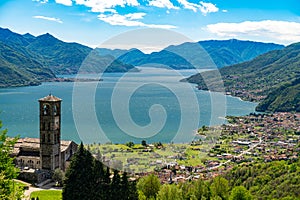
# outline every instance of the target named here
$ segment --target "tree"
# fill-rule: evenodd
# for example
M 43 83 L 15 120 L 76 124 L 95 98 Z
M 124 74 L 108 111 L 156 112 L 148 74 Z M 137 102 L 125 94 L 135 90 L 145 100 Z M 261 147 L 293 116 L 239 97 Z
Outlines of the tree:
M 121 183 L 121 191 L 122 195 L 121 199 L 129 199 L 130 185 L 129 187 L 128 177 L 126 172 L 124 172 L 122 176 Z
M 104 190 L 105 186 L 104 175 L 105 174 L 104 169 L 103 163 L 96 159 L 94 159 L 93 170 L 93 186 L 91 190 L 91 193 L 93 193 L 94 199 L 105 199 L 105 195 L 106 195 Z
M 237 186 L 232 189 L 231 194 L 229 199 L 232 200 L 251 200 L 252 198 L 251 194 L 250 193 L 245 187 L 241 186 Z
M 151 174 L 149 175 L 144 177 L 140 179 L 139 180 L 137 184 L 137 188 L 139 192 L 139 196 L 143 194 L 144 196 L 148 199 L 153 198 L 155 199 L 158 192 L 161 186 L 160 181 L 156 175 Z M 141 192 L 142 194 L 140 194 Z
M 195 190 L 195 197 L 198 199 L 209 199 L 211 195 L 209 186 L 201 179 L 198 180 L 194 182 Z
M 52 177 L 52 178 L 56 183 L 57 181 L 57 185 L 60 186 L 62 185 L 63 181 L 65 176 L 63 171 L 59 169 L 56 169 L 53 174 Z
M 13 159 L 10 155 L 13 149 L 13 147 L 18 138 L 8 138 L 7 135 L 7 130 L 0 130 L 0 195 L 0 199 L 6 200 L 11 199 L 21 199 L 23 195 L 23 188 L 17 185 L 13 179 L 17 177 L 18 175 L 18 171 L 15 167 L 13 163 Z M 2 128 L 2 123 L 0 120 L 0 129 Z
M 111 184 L 111 199 L 121 199 L 123 194 L 121 192 L 121 181 L 120 176 L 118 170 L 114 170 L 113 176 Z
M 81 143 L 78 151 L 74 156 L 71 161 L 70 167 L 68 169 L 66 173 L 66 178 L 64 182 L 63 190 L 62 195 L 64 200 L 88 200 L 93 199 L 93 194 L 91 191 L 94 185 L 93 182 L 93 159 L 94 159 L 89 151 L 88 151 L 84 148 L 82 143 Z
M 128 199 L 131 200 L 138 200 L 138 193 L 136 185 L 137 185 L 136 181 L 130 181 L 129 184 L 129 192 L 128 192 L 129 194 Z
M 172 185 L 164 184 L 160 189 L 157 195 L 157 200 L 181 200 L 183 199 L 183 195 L 182 190 L 175 185 Z
M 130 141 L 131 142 L 127 142 L 126 145 L 127 146 L 130 148 L 132 148 L 134 146 L 134 142 Z
M 216 176 L 218 177 L 214 178 L 213 182 L 211 186 L 212 193 L 214 197 L 219 197 L 223 200 L 229 199 L 228 198 L 228 192 L 229 190 L 228 181 L 224 178 L 220 176 Z
M 144 140 L 143 139 L 141 143 L 142 145 L 142 146 L 146 147 L 147 146 L 147 142 Z

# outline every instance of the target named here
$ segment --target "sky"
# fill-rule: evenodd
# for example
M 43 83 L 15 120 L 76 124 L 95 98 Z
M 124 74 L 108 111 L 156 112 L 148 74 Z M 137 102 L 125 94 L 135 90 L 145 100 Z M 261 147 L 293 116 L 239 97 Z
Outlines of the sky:
M 0 27 L 4 28 L 8 28 L 13 31 L 22 34 L 29 33 L 36 36 L 43 34 L 48 33 L 66 42 L 77 42 L 92 47 L 96 47 L 115 36 L 130 31 L 148 28 L 156 28 L 170 30 L 183 35 L 193 41 L 207 40 L 212 39 L 222 40 L 235 38 L 236 39 L 275 43 L 287 45 L 300 41 L 300 0 L 294 0 L 186 0 L 0 0 Z

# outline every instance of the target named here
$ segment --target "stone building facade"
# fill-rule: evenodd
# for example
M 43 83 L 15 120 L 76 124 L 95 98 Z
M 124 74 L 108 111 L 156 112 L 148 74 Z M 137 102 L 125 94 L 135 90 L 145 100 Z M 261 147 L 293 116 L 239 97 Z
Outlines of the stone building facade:
M 14 147 L 13 154 L 16 157 L 15 162 L 16 166 L 20 168 L 22 173 L 39 173 L 44 172 L 50 174 L 56 169 L 66 170 L 72 157 L 77 150 L 78 146 L 75 142 L 71 141 L 67 141 L 61 140 L 61 99 L 51 95 L 51 94 L 43 98 L 39 99 L 39 104 L 40 134 L 39 132 L 40 138 L 22 138 L 17 141 Z

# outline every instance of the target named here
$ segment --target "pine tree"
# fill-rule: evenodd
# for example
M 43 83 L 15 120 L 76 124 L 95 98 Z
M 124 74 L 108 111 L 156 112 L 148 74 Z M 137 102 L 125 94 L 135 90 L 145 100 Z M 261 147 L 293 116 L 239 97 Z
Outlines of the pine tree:
M 129 182 L 129 186 L 128 199 L 131 200 L 138 200 L 138 193 L 136 185 L 137 185 L 136 181 L 131 181 Z
M 104 176 L 105 172 L 104 173 L 103 163 L 96 159 L 94 160 L 93 171 L 93 187 L 91 193 L 93 193 L 94 199 L 103 199 L 105 198 L 105 194 L 103 193 L 107 192 L 103 189 L 105 188 L 104 184 L 105 184 L 104 180 Z
M 111 199 L 115 199 L 118 200 L 122 198 L 123 194 L 121 194 L 121 181 L 120 176 L 118 170 L 114 170 L 114 172 L 111 184 Z
M 64 200 L 89 200 L 93 199 L 93 193 L 91 193 L 91 189 L 93 188 L 93 158 L 90 152 L 85 149 L 84 148 L 82 143 L 81 143 L 78 151 L 73 158 L 69 167 L 66 173 L 66 178 L 64 182 L 63 191 L 62 195 Z
M 130 190 L 129 186 L 128 177 L 126 172 L 124 172 L 122 176 L 121 183 L 121 191 L 122 195 L 121 200 L 128 200 L 129 198 L 129 191 L 130 193 L 129 188 Z
M 107 167 L 104 173 L 104 179 L 103 177 L 104 182 L 103 184 L 103 188 L 105 192 L 104 193 L 104 198 L 102 199 L 106 200 L 110 200 L 112 198 L 111 191 L 110 182 L 111 184 L 110 175 L 110 169 L 111 168 Z

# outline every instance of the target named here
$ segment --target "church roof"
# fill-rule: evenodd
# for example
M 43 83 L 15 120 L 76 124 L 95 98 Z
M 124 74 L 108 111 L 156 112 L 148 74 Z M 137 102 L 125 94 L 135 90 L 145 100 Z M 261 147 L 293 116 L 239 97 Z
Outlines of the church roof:
M 12 154 L 16 156 L 23 151 L 23 153 L 30 152 L 39 152 L 40 150 L 40 139 L 38 138 L 21 138 L 19 139 L 18 139 L 14 146 L 14 148 Z M 75 144 L 77 144 L 72 141 L 69 141 L 61 140 L 61 152 L 66 151 L 69 146 L 73 143 Z
M 61 101 L 63 100 L 59 98 L 54 96 L 51 94 L 49 94 L 49 95 L 38 100 L 40 101 L 51 102 Z

